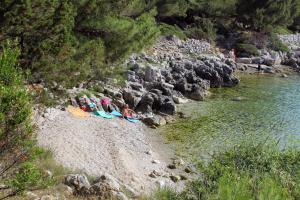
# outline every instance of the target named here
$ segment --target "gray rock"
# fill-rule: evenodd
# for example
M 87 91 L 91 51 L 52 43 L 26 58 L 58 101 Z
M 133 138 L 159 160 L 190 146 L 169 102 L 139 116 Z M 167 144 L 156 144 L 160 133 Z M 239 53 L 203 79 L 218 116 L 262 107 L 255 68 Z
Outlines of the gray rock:
M 157 115 L 156 116 L 144 118 L 143 121 L 143 122 L 149 126 L 162 126 L 166 124 L 166 120 L 162 117 Z
M 156 81 L 158 79 L 159 73 L 157 69 L 150 65 L 147 65 L 145 71 L 145 81 L 150 82 Z
M 262 63 L 268 66 L 274 66 L 276 61 L 276 60 L 270 57 L 264 57 L 264 62 Z
M 184 104 L 188 102 L 188 99 L 175 96 L 173 96 L 173 99 L 176 104 Z
M 262 64 L 263 63 L 263 59 L 260 57 L 253 57 L 252 60 L 252 64 Z
M 252 59 L 250 58 L 237 58 L 236 61 L 237 63 L 248 64 L 252 64 Z
M 241 97 L 237 96 L 239 97 L 235 97 L 231 100 L 234 101 L 241 101 L 245 98 Z
M 161 176 L 161 173 L 160 173 L 155 170 L 154 170 L 148 175 L 152 178 L 156 178 Z
M 142 93 L 142 92 L 132 90 L 132 89 L 125 88 L 124 90 L 123 88 L 122 95 L 124 100 L 126 104 L 128 104 L 130 107 L 135 108 L 139 103 L 141 99 Z
M 139 83 L 135 82 L 129 82 L 128 85 L 133 89 L 138 91 L 142 91 L 143 89 L 143 85 Z
M 177 175 L 170 175 L 170 179 L 174 182 L 177 182 L 181 180 L 181 177 Z
M 77 193 L 82 193 L 86 194 L 89 193 L 89 190 L 91 186 L 86 176 L 85 175 L 77 174 L 70 174 L 65 176 L 65 180 L 64 183 L 69 186 L 72 187 L 74 187 Z

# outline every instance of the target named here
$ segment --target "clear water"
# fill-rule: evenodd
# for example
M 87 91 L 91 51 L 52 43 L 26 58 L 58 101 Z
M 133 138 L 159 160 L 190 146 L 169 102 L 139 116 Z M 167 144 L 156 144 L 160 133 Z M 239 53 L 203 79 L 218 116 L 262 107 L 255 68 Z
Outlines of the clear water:
M 222 151 L 245 142 L 255 143 L 278 142 L 283 149 L 287 145 L 300 138 L 300 76 L 295 75 L 287 78 L 257 75 L 241 76 L 241 82 L 237 87 L 216 89 L 211 90 L 212 96 L 203 102 L 194 102 L 182 106 L 178 109 L 188 114 L 188 118 L 166 126 L 162 130 L 167 136 L 168 140 L 176 143 L 177 152 L 181 157 L 206 158 L 217 151 Z M 243 101 L 232 101 L 237 97 L 241 97 Z

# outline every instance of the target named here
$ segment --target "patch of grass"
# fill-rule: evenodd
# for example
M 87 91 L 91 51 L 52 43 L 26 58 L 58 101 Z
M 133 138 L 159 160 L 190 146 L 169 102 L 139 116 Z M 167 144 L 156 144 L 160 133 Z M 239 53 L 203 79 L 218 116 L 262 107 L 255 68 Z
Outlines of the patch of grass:
M 52 152 L 48 150 L 46 150 L 39 148 L 40 153 L 36 160 L 35 159 L 34 163 L 38 169 L 45 172 L 46 170 L 51 172 L 52 174 L 52 183 L 54 184 L 62 182 L 63 176 L 71 172 L 71 170 L 65 168 L 57 163 L 54 159 Z
M 246 43 L 239 43 L 237 44 L 236 45 L 237 54 L 240 58 L 241 57 L 258 56 L 259 54 L 258 50 L 255 45 L 250 44 Z

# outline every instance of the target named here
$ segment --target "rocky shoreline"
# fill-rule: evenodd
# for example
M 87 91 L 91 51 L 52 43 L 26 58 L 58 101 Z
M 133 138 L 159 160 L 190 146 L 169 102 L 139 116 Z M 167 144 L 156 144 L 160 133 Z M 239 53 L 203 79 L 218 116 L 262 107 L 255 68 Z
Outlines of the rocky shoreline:
M 125 64 L 128 68 L 126 85 L 122 88 L 114 87 L 109 84 L 105 84 L 103 94 L 99 94 L 99 97 L 107 96 L 116 104 L 127 104 L 138 113 L 142 121 L 147 125 L 153 128 L 173 122 L 177 111 L 177 104 L 184 104 L 190 100 L 202 101 L 208 96 L 210 88 L 232 87 L 238 84 L 239 80 L 234 74 L 239 73 L 255 74 L 259 73 L 278 74 L 285 78 L 288 73 L 299 70 L 299 55 L 296 50 L 292 54 L 275 53 L 271 51 L 264 51 L 260 57 L 244 58 L 237 58 L 236 62 L 205 41 L 191 40 L 183 41 L 173 36 L 162 38 L 151 48 L 140 54 L 133 54 Z M 184 187 L 185 182 L 194 178 L 190 174 L 192 170 L 182 161 L 176 159 L 172 162 L 160 158 L 160 151 L 152 147 L 153 143 L 144 138 L 149 134 L 149 129 L 140 125 L 125 124 L 124 120 L 108 121 L 98 119 L 78 120 L 71 117 L 64 111 L 59 110 L 64 107 L 60 105 L 55 109 L 46 111 L 38 123 L 40 129 L 38 135 L 39 144 L 49 149 L 53 149 L 56 160 L 68 167 L 82 169 L 88 172 L 103 177 L 99 182 L 89 183 L 84 175 L 67 175 L 65 183 L 73 188 L 72 193 L 88 195 L 97 195 L 101 194 L 110 195 L 118 199 L 127 199 L 123 192 L 115 188 L 121 185 L 128 185 L 133 194 L 136 195 L 141 186 L 152 190 L 156 187 L 170 186 L 179 189 Z M 95 83 L 91 82 L 82 87 L 66 91 L 73 97 Z M 85 162 L 89 162 L 93 159 L 98 164 L 98 169 L 92 165 L 87 166 Z M 87 147 L 85 143 L 89 136 L 93 148 Z M 57 147 L 61 142 L 70 146 L 66 149 Z M 61 137 L 51 134 L 58 132 L 69 135 Z M 80 151 L 85 152 L 86 157 L 77 157 L 72 154 L 81 155 Z M 119 165 L 119 169 L 107 169 L 111 166 Z M 144 164 L 139 163 L 140 159 L 147 157 Z M 98 145 L 103 146 L 102 150 L 98 151 Z M 156 146 L 164 145 L 161 140 Z M 86 127 L 87 131 L 77 131 Z M 102 134 L 101 139 L 97 139 L 100 133 Z M 95 149 L 97 156 L 92 153 Z M 259 71 L 258 64 L 262 64 Z M 284 66 L 279 64 L 286 64 L 290 66 Z M 64 155 L 69 155 L 67 160 Z M 106 165 L 102 160 L 107 160 Z M 110 134 L 115 135 L 112 139 Z

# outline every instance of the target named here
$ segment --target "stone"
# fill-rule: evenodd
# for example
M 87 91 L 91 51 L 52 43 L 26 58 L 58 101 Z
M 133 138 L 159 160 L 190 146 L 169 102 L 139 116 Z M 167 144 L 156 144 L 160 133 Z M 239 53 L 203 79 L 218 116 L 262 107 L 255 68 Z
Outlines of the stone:
M 106 174 L 103 175 L 97 178 L 93 181 L 93 183 L 92 187 L 94 188 L 95 186 L 99 187 L 104 186 L 106 187 L 106 189 L 117 191 L 120 191 L 121 189 L 121 185 L 119 181 L 117 179 L 110 175 Z
M 138 105 L 141 99 L 141 97 L 139 97 L 143 94 L 141 92 L 132 90 L 133 89 L 126 88 L 124 90 L 123 88 L 122 95 L 125 102 L 126 103 L 131 107 L 134 108 Z
M 69 186 L 72 187 L 74 187 L 77 193 L 88 193 L 89 190 L 91 186 L 86 176 L 85 175 L 77 174 L 70 174 L 65 176 L 65 180 L 64 183 Z
M 242 101 L 243 99 L 243 97 L 235 97 L 231 100 L 234 101 Z
M 170 175 L 170 179 L 174 182 L 176 183 L 177 182 L 181 180 L 181 177 L 177 175 Z
M 204 90 L 200 88 L 195 88 L 193 92 L 189 95 L 190 98 L 197 101 L 203 101 L 206 95 L 204 94 L 206 94 Z
M 155 164 L 160 164 L 160 161 L 158 160 L 152 160 L 152 163 Z
M 184 175 L 179 175 L 181 181 L 182 180 L 188 180 L 188 178 Z
M 175 96 L 173 96 L 173 99 L 176 104 L 183 104 L 188 103 L 188 99 Z
M 143 85 L 139 83 L 135 82 L 129 82 L 128 84 L 133 90 L 142 91 L 143 89 Z
M 156 95 L 155 95 L 152 93 L 148 93 L 144 94 L 141 98 L 141 99 L 136 107 L 136 111 L 138 112 L 147 113 L 152 113 L 152 107 L 155 100 Z
M 26 196 L 28 200 L 35 200 L 39 199 L 39 196 L 36 194 L 32 192 L 29 191 L 25 193 L 25 197 Z
M 274 66 L 276 61 L 275 59 L 268 57 L 264 57 L 264 62 L 262 63 L 268 66 Z
M 157 115 L 156 116 L 144 118 L 143 121 L 143 122 L 149 126 L 162 126 L 166 124 L 166 120 L 162 117 Z
M 169 115 L 174 115 L 176 112 L 176 106 L 173 100 L 173 98 L 164 96 L 161 96 L 159 100 L 160 100 L 159 105 L 160 103 L 160 107 L 159 111 L 162 113 Z
M 188 166 L 189 167 L 187 167 L 183 170 L 187 173 L 192 173 L 193 172 L 192 168 Z
M 47 173 L 48 178 L 52 178 L 53 177 L 53 173 L 49 170 L 45 170 L 46 175 Z
M 161 173 L 160 173 L 155 170 L 154 170 L 148 175 L 152 178 L 156 178 L 161 176 Z
M 252 64 L 252 59 L 250 58 L 237 58 L 236 61 L 237 63 L 248 64 Z
M 181 166 L 185 164 L 185 162 L 181 159 L 174 159 L 173 162 L 173 164 L 177 166 Z
M 282 74 L 281 77 L 286 78 L 288 78 L 288 75 L 284 74 Z
M 162 87 L 171 89 L 172 91 L 174 89 L 174 85 L 167 83 L 163 82 L 165 83 L 162 83 Z
M 255 64 L 262 64 L 263 63 L 263 59 L 260 57 L 255 57 L 251 58 L 252 60 L 252 62 L 250 63 Z
M 150 82 L 156 81 L 158 77 L 158 70 L 151 65 L 147 65 L 145 71 L 145 81 Z
M 170 169 L 176 169 L 176 165 L 174 164 L 169 164 L 167 167 Z
M 187 115 L 186 114 L 182 112 L 178 112 L 177 115 L 178 113 L 179 118 L 185 119 L 186 117 L 187 119 Z

